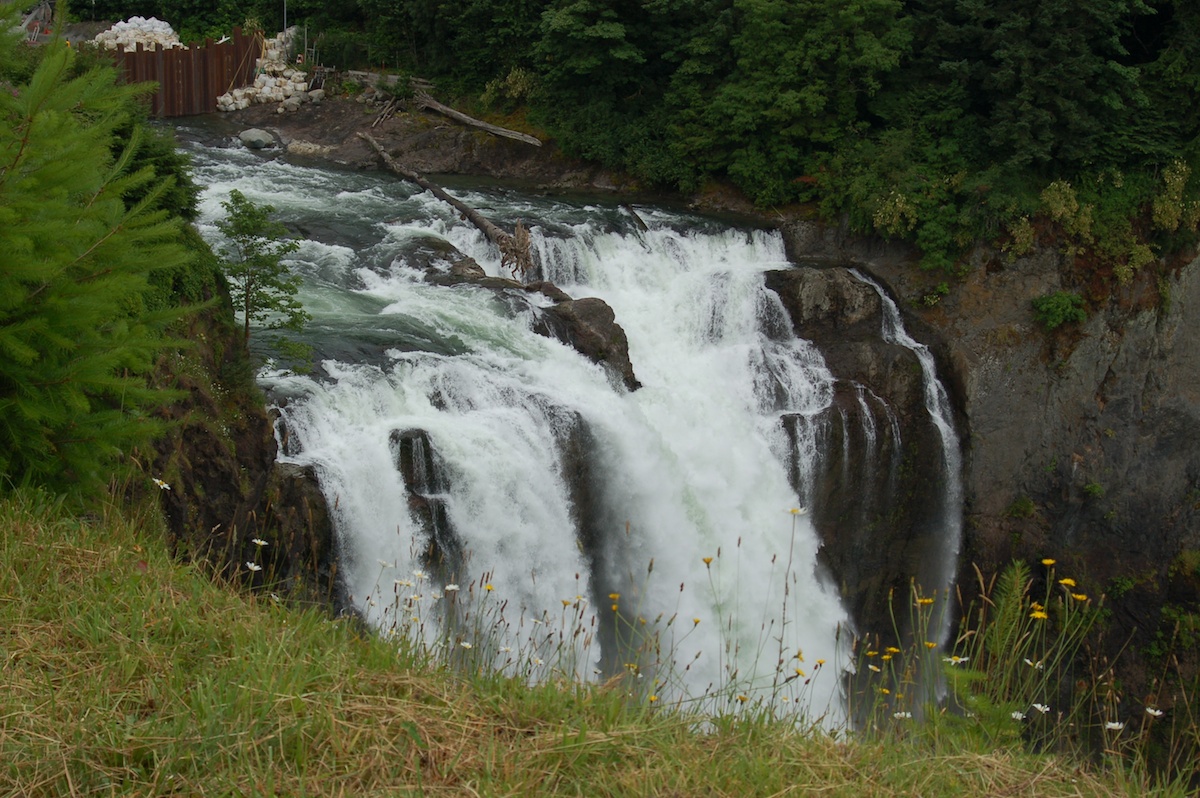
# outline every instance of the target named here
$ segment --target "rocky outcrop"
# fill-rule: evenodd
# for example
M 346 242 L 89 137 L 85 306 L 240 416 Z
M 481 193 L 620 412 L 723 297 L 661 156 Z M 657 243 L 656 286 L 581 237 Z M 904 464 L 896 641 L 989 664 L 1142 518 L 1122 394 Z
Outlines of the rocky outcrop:
M 239 340 L 229 309 L 215 308 L 193 318 L 187 336 L 196 346 L 162 361 L 156 378 L 183 393 L 182 398 L 162 412 L 170 428 L 158 441 L 150 470 L 170 486 L 159 494 L 176 556 L 209 567 L 232 581 L 268 589 L 282 597 L 341 609 L 345 603 L 337 576 L 335 544 L 328 509 L 311 470 L 276 462 L 277 443 L 261 396 L 253 386 L 249 365 L 233 341 Z M 262 570 L 248 568 L 250 562 Z
M 890 629 L 888 594 L 908 591 L 908 580 L 922 573 L 922 566 L 941 539 L 941 498 L 944 485 L 940 439 L 926 409 L 920 365 L 911 350 L 882 340 L 883 307 L 877 292 L 846 269 L 825 265 L 767 272 L 765 283 L 779 296 L 797 335 L 814 343 L 837 380 L 832 406 L 818 417 L 788 416 L 782 420 L 794 451 L 810 446 L 817 454 L 817 473 L 805 474 L 799 461 L 791 467 L 793 486 L 812 503 L 814 523 L 822 540 L 821 557 L 835 578 L 848 609 L 863 630 Z
M 629 355 L 627 335 L 616 321 L 614 312 L 608 304 L 597 298 L 571 299 L 567 298 L 544 310 L 534 327 L 535 331 L 563 341 L 591 360 L 604 366 L 630 391 L 638 389 L 641 383 L 635 377 Z
M 1200 612 L 1193 589 L 1200 544 L 1200 364 L 1200 261 L 1147 270 L 1109 297 L 1093 300 L 1087 321 L 1049 332 L 1033 318 L 1031 300 L 1056 290 L 1088 291 L 1056 253 L 1044 251 L 1018 260 L 981 249 L 961 278 L 920 271 L 903 248 L 853 239 L 809 223 L 793 223 L 783 229 L 792 258 L 821 257 L 858 264 L 891 287 L 907 314 L 911 331 L 935 349 L 942 375 L 950 381 L 964 421 L 965 548 L 959 565 L 967 572 L 975 563 L 986 573 L 994 573 L 1012 559 L 1056 558 L 1058 574 L 1071 575 L 1093 595 L 1105 592 L 1113 620 L 1112 639 L 1133 649 L 1135 660 L 1168 624 L 1166 616 Z M 936 285 L 945 280 L 951 290 L 943 295 Z M 1174 612 L 1160 613 L 1163 604 L 1174 605 Z

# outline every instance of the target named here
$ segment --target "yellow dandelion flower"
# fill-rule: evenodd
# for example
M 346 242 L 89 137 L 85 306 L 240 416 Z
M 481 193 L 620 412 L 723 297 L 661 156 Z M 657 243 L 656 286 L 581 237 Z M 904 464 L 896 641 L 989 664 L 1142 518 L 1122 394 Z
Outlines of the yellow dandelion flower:
M 713 557 L 709 556 L 702 558 L 703 563 L 707 566 L 710 566 L 712 561 L 713 561 Z
M 1031 618 L 1039 620 L 1043 620 L 1048 618 L 1048 614 L 1042 610 L 1036 610 L 1031 612 L 1029 616 Z
M 901 653 L 901 649 L 897 647 L 893 646 L 889 646 L 885 649 L 885 653 L 894 655 L 895 654 Z
M 885 653 L 885 654 L 881 656 L 881 660 L 884 661 L 890 661 L 890 660 L 893 656 L 893 655 L 889 653 Z
M 872 650 L 868 650 L 865 654 L 866 657 L 874 657 L 878 655 L 878 651 Z
M 492 584 L 488 583 L 484 585 L 485 592 L 486 591 L 491 592 L 494 588 Z
M 748 697 L 745 695 L 737 695 L 737 700 L 742 703 L 744 703 L 748 701 Z
M 826 663 L 824 662 L 827 660 L 822 659 L 818 659 L 816 662 L 817 667 L 819 667 Z
M 1039 611 L 1044 610 L 1044 606 L 1037 602 L 1031 602 L 1031 609 L 1035 611 Z
M 1071 595 L 1073 599 L 1080 602 L 1084 602 L 1088 601 L 1088 597 L 1086 594 L 1078 593 L 1072 593 Z
M 1058 580 L 1059 584 L 1069 588 L 1071 587 L 1075 587 L 1076 583 L 1074 579 L 1067 577 Z
M 615 593 L 611 593 L 607 596 L 613 601 L 617 601 L 620 597 L 620 595 L 621 594 L 613 592 Z
M 615 603 L 611 605 L 611 610 L 615 612 L 616 611 L 618 610 L 618 604 Z
M 916 602 L 918 606 L 928 606 L 934 604 L 934 599 L 931 597 L 919 597 Z
M 1048 567 L 1055 565 L 1056 560 L 1052 558 L 1045 558 L 1041 560 L 1041 564 Z
M 701 619 L 698 617 L 693 617 L 694 626 L 697 625 L 701 622 Z
M 801 677 L 805 677 L 806 675 L 803 670 L 799 668 L 794 668 L 795 672 L 797 676 Z
M 877 673 L 881 672 L 881 669 L 877 666 L 873 664 L 868 664 L 868 668 L 873 672 Z
M 926 648 L 931 650 L 937 647 L 937 643 L 932 641 L 925 641 L 924 644 Z
M 886 695 L 890 695 L 891 691 L 888 688 L 884 687 L 885 688 L 879 688 L 880 695 L 881 694 Z
M 652 703 L 656 702 L 658 699 L 657 695 L 650 695 L 648 698 L 648 702 Z
M 571 602 L 567 599 L 563 599 L 562 602 L 563 607 L 567 607 L 569 606 Z

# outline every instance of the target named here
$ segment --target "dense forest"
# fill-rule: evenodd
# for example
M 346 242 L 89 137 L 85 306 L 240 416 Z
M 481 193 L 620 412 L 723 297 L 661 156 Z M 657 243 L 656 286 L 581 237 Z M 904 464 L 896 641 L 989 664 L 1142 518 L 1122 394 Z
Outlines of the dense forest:
M 826 217 L 918 244 L 926 267 L 952 270 L 975 240 L 993 241 L 1015 256 L 1041 241 L 1070 252 L 1089 268 L 1126 283 L 1142 266 L 1192 243 L 1200 216 L 1197 164 L 1200 114 L 1200 7 L 1182 0 L 1038 0 L 647 0 L 637 3 L 590 0 L 342 0 L 332 3 L 295 0 L 287 6 L 288 24 L 303 24 L 327 64 L 377 66 L 437 80 L 440 90 L 474 101 L 479 111 L 514 116 L 549 134 L 568 152 L 629 173 L 646 186 L 694 191 L 713 181 L 730 182 L 765 209 L 804 202 Z M 255 0 L 222 0 L 214 6 L 185 0 L 98 0 L 77 11 L 96 20 L 156 14 L 189 36 L 220 32 L 248 20 L 271 30 L 283 24 L 284 4 Z

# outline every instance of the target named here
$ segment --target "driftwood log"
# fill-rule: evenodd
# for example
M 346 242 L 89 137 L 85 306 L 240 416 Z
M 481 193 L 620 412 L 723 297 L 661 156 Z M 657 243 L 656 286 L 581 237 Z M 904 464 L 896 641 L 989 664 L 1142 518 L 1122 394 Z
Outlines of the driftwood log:
M 513 274 L 523 277 L 533 269 L 529 234 L 520 221 L 516 223 L 513 234 L 508 233 L 473 208 L 447 193 L 444 189 L 397 162 L 370 134 L 361 132 L 357 135 L 368 142 L 381 157 L 390 170 L 404 179 L 414 183 L 457 210 L 501 250 L 501 268 L 511 268 Z
M 435 100 L 426 92 L 418 88 L 414 92 L 414 101 L 420 107 L 429 109 L 442 114 L 461 123 L 478 128 L 495 135 L 521 141 L 538 147 L 542 146 L 542 142 L 533 136 L 487 123 L 464 114 Z

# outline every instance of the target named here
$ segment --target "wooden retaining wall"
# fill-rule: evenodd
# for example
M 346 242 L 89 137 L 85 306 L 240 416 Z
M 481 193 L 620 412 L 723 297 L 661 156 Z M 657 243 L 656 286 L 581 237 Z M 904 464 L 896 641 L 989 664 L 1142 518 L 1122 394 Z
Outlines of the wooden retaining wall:
M 158 89 L 150 98 L 151 114 L 161 117 L 174 117 L 216 112 L 216 98 L 234 88 L 253 84 L 256 64 L 263 51 L 262 33 L 244 34 L 240 28 L 234 28 L 232 38 L 220 44 L 208 39 L 202 44 L 189 44 L 188 49 L 155 47 L 150 50 L 139 44 L 136 52 L 117 52 L 113 54 L 119 69 L 123 70 L 126 81 L 132 83 L 153 82 L 158 84 Z

